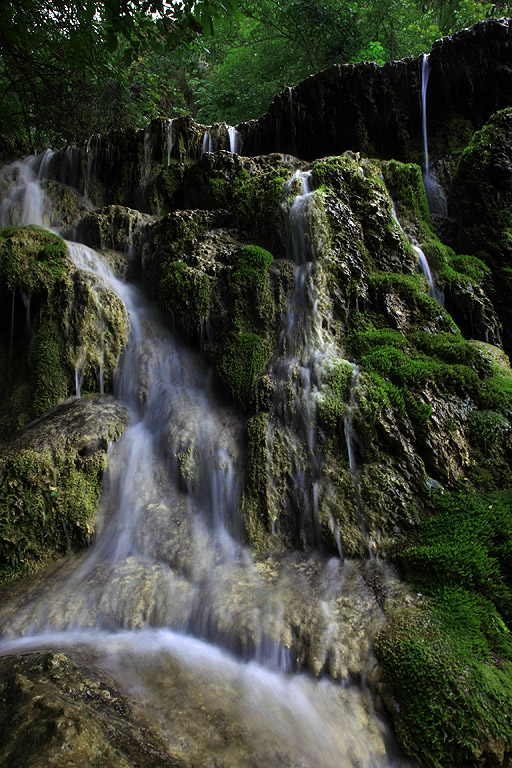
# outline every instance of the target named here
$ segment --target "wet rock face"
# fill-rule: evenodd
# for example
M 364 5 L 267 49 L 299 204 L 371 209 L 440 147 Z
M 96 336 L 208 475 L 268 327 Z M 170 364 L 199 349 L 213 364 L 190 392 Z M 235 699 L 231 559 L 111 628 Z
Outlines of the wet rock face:
M 113 205 L 98 209 L 87 214 L 79 220 L 75 227 L 69 233 L 72 239 L 96 249 L 101 250 L 105 248 L 120 252 L 126 255 L 129 250 L 135 250 L 140 247 L 150 217 L 135 210 L 117 205 Z
M 46 652 L 17 657 L 7 657 L 0 660 L 0 732 L 3 736 L 0 751 L 0 764 L 18 768 L 29 765 L 33 768 L 41 768 L 51 765 L 66 768 L 95 766 L 109 768 L 185 768 L 184 760 L 170 755 L 163 741 L 145 722 L 142 713 L 120 693 L 107 675 L 81 663 L 76 663 L 62 653 Z

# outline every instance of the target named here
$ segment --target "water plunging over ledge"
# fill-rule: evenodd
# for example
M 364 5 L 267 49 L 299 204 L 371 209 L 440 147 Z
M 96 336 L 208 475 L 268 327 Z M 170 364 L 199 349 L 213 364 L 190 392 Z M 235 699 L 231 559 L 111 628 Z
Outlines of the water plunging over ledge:
M 236 411 L 212 392 L 210 371 L 201 358 L 173 336 L 166 319 L 141 288 L 120 280 L 98 253 L 79 243 L 67 244 L 74 266 L 107 285 L 122 299 L 130 318 L 131 336 L 115 376 L 115 394 L 129 410 L 132 423 L 117 444 L 110 449 L 95 543 L 88 551 L 66 558 L 45 581 L 44 573 L 30 582 L 23 597 L 0 610 L 1 654 L 21 653 L 31 649 L 60 648 L 79 658 L 84 649 L 142 705 L 149 720 L 163 730 L 172 749 L 189 744 L 191 766 L 254 767 L 289 765 L 298 768 L 387 768 L 404 764 L 388 755 L 389 730 L 373 711 L 366 690 L 349 680 L 370 676 L 375 670 L 370 638 L 384 619 L 358 562 L 332 557 L 298 555 L 278 560 L 256 560 L 242 543 L 238 509 L 243 482 L 243 432 Z M 289 212 L 297 282 L 280 346 L 286 347 L 285 365 L 298 370 L 297 390 L 300 430 L 305 430 L 310 470 L 295 477 L 314 530 L 321 460 L 316 461 L 316 437 L 310 425 L 324 357 L 330 351 L 319 320 L 319 300 L 304 213 L 311 201 L 307 174 L 298 174 L 302 189 Z M 43 222 L 48 203 L 31 161 L 26 163 L 4 197 L 6 217 L 19 223 Z M 317 680 L 302 670 L 306 665 L 317 674 L 324 670 L 340 680 Z M 211 717 L 227 722 L 225 734 L 212 733 Z

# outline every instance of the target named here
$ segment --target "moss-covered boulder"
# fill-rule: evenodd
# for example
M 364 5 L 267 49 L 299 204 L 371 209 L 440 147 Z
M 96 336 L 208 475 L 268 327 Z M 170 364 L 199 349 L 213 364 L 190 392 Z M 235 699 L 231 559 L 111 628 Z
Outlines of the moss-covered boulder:
M 232 226 L 232 220 L 227 212 L 221 209 L 214 211 L 195 210 L 174 212 L 163 218 L 151 228 L 143 251 L 144 275 L 152 290 L 170 314 L 176 326 L 194 340 L 201 339 L 206 353 L 215 366 L 221 379 L 238 402 L 253 408 L 257 398 L 257 381 L 274 348 L 273 324 L 286 287 L 285 268 L 273 267 L 274 257 L 262 247 L 244 244 L 244 235 Z
M 0 581 L 7 581 L 38 569 L 67 552 L 86 546 L 94 530 L 98 500 L 101 492 L 101 482 L 106 463 L 106 452 L 110 443 L 119 437 L 128 423 L 127 411 L 118 403 L 106 398 L 84 398 L 59 406 L 9 440 L 0 444 Z

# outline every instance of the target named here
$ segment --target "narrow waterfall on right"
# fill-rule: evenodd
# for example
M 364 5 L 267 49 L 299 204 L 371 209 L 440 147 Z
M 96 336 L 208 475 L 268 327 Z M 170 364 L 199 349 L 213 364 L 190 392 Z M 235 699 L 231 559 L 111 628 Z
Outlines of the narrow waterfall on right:
M 431 214 L 446 218 L 447 214 L 447 205 L 445 196 L 443 190 L 431 168 L 429 156 L 427 120 L 428 116 L 427 111 L 427 92 L 430 73 L 430 58 L 428 54 L 424 54 L 422 58 L 421 73 L 421 95 L 422 117 L 423 155 L 423 179 Z

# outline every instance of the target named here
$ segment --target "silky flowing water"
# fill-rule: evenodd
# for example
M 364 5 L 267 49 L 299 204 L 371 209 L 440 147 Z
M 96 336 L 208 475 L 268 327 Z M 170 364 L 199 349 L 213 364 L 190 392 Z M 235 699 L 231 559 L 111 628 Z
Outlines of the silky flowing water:
M 370 768 L 404 764 L 393 755 L 389 728 L 373 710 L 371 697 L 363 683 L 376 669 L 370 641 L 384 617 L 364 574 L 378 565 L 319 553 L 257 558 L 242 544 L 239 515 L 245 457 L 243 423 L 230 401 L 215 395 L 211 372 L 200 356 L 174 337 L 167 319 L 139 287 L 120 280 L 98 253 L 80 243 L 68 243 L 69 254 L 76 268 L 87 272 L 98 284 L 105 283 L 120 296 L 129 314 L 131 334 L 115 375 L 114 394 L 130 412 L 130 427 L 111 448 L 94 543 L 88 551 L 67 558 L 34 579 L 0 610 L 1 655 L 51 648 L 63 649 L 73 657 L 91 657 L 143 708 L 147 719 L 163 731 L 171 749 L 186 753 L 192 766 L 287 766 L 299 768 Z M 307 174 L 300 177 L 303 188 L 293 203 L 291 237 L 296 269 L 296 287 L 281 340 L 285 371 L 299 369 L 300 420 L 293 429 L 306 432 L 308 469 L 296 473 L 300 495 L 313 529 L 322 463 L 312 426 L 315 390 L 321 383 L 321 367 L 330 350 L 317 317 L 320 298 L 312 274 L 315 268 L 301 211 L 308 203 Z M 0 208 L 0 224 L 49 224 L 49 203 L 43 189 L 44 166 L 40 156 L 17 164 L 2 172 L 3 199 Z M 388 567 L 379 563 L 379 575 L 386 581 Z

